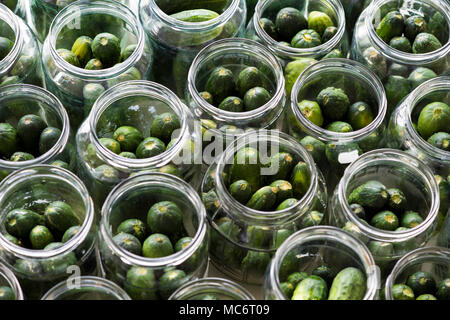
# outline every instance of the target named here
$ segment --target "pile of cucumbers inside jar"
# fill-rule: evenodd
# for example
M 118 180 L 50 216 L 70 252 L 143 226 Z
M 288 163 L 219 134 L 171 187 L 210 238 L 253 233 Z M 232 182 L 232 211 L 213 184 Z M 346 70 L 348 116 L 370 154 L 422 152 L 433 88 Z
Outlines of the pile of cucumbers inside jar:
M 140 0 L 59 1 L 55 0 L 0 0 L 0 195 L 0 285 L 0 300 L 48 299 L 233 300 L 271 299 L 288 300 L 450 300 L 450 31 L 450 3 L 446 0 Z M 65 284 L 73 265 L 81 270 L 83 289 L 78 291 Z M 394 162 L 392 154 L 407 160 Z

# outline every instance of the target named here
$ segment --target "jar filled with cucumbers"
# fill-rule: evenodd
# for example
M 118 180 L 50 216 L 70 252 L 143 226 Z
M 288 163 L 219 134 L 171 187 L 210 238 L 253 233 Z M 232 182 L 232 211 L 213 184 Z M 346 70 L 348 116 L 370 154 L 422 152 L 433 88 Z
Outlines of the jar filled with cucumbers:
M 79 279 L 79 286 L 75 287 L 66 281 L 63 281 L 56 285 L 42 296 L 41 300 L 119 300 L 131 300 L 127 293 L 120 287 L 113 282 L 103 278 L 94 276 L 81 276 Z
M 433 171 L 440 190 L 440 204 L 438 229 L 440 229 L 450 207 L 450 95 L 450 77 L 437 77 L 421 85 L 416 89 L 400 104 L 391 117 L 388 130 L 389 134 L 388 146 L 392 148 L 403 150 L 414 155 L 428 165 Z
M 74 139 L 71 133 L 68 115 L 60 101 L 52 94 L 46 90 L 32 85 L 18 84 L 0 88 L 0 181 L 13 171 L 37 164 L 50 164 L 74 171 L 75 163 L 74 158 L 75 154 Z
M 356 236 L 367 245 L 381 271 L 383 280 L 388 275 L 396 262 L 405 254 L 417 248 L 429 245 L 437 226 L 439 205 L 439 188 L 431 169 L 418 159 L 404 152 L 391 149 L 379 149 L 366 153 L 348 167 L 345 172 L 332 197 L 329 211 L 330 223 Z
M 414 250 L 399 260 L 393 269 L 386 282 L 385 291 L 385 300 L 450 300 L 450 249 L 441 247 L 428 247 Z
M 240 285 L 227 279 L 207 277 L 191 281 L 178 288 L 171 296 L 168 300 L 241 300 L 255 300 L 252 294 Z
M 168 299 L 173 292 L 187 282 L 204 276 L 208 263 L 208 249 L 209 233 L 206 221 L 206 213 L 200 198 L 193 188 L 181 179 L 164 173 L 149 173 L 138 175 L 122 182 L 110 194 L 103 207 L 99 235 L 99 250 L 103 276 L 125 289 L 132 299 L 141 300 L 149 300 Z
M 152 69 L 152 80 L 162 84 L 176 93 L 180 98 L 184 98 L 186 83 L 190 66 L 200 50 L 209 44 L 220 39 L 239 37 L 243 36 L 246 18 L 246 5 L 245 0 L 141 0 L 139 9 L 141 22 L 151 42 L 155 55 L 155 63 Z
M 78 173 L 90 191 L 98 212 L 111 189 L 122 180 L 143 171 L 160 172 L 171 174 L 187 180 L 198 187 L 201 179 L 199 172 L 201 161 L 195 158 L 202 152 L 196 152 L 193 114 L 171 91 L 159 84 L 147 81 L 130 81 L 119 84 L 101 95 L 93 106 L 93 110 L 78 131 L 76 138 L 77 145 Z
M 209 224 L 212 230 L 210 251 L 211 261 L 219 271 L 234 279 L 250 284 L 261 284 L 265 270 L 273 255 L 286 238 L 299 229 L 321 224 L 326 221 L 325 212 L 327 201 L 327 193 L 322 174 L 305 148 L 288 135 L 275 131 L 260 130 L 239 137 L 220 157 L 217 163 L 210 166 L 205 175 L 201 189 L 203 202 L 206 208 Z
M 286 99 L 284 84 L 283 70 L 278 60 L 269 50 L 258 43 L 250 40 L 233 38 L 217 41 L 203 49 L 195 59 L 190 69 L 186 93 L 186 100 L 195 115 L 200 118 L 202 132 L 203 148 L 208 148 L 211 152 L 209 160 L 204 156 L 205 165 L 210 165 L 235 138 L 251 130 L 258 129 L 277 129 L 281 131 L 285 130 L 283 113 Z
M 43 82 L 41 63 L 41 55 L 38 43 L 33 33 L 23 20 L 17 16 L 9 9 L 5 5 L 0 3 L 0 87 L 6 86 L 12 84 L 25 83 L 42 86 Z
M 360 63 L 346 59 L 329 59 L 317 63 L 307 68 L 297 80 L 291 94 L 291 107 L 288 113 L 289 132 L 294 137 L 309 151 L 324 174 L 329 188 L 333 189 L 341 177 L 347 165 L 353 162 L 363 153 L 384 146 L 387 121 L 385 118 L 386 114 L 386 99 L 383 87 L 376 75 Z
M 145 79 L 149 77 L 153 56 L 149 43 L 136 15 L 129 9 L 118 2 L 106 0 L 91 2 L 76 2 L 64 8 L 56 17 L 43 46 L 43 64 L 46 87 L 60 99 L 68 111 L 72 127 L 77 129 L 88 115 L 94 102 L 102 92 L 121 82 Z
M 97 273 L 97 265 L 95 248 L 96 244 L 93 203 L 84 185 L 76 176 L 66 169 L 45 165 L 38 165 L 19 170 L 12 174 L 0 184 L 0 191 L 3 196 L 0 201 L 1 210 L 0 215 L 0 256 L 19 280 L 26 299 L 40 299 L 42 295 L 57 283 L 68 278 L 72 274 L 90 275 Z
M 356 23 L 351 52 L 351 58 L 364 64 L 377 74 L 384 84 L 388 101 L 388 116 L 402 99 L 423 82 L 443 74 L 448 74 L 450 66 L 450 40 L 449 36 L 450 20 L 450 5 L 448 1 L 426 0 L 399 1 L 395 0 L 375 0 L 365 9 Z
M 19 282 L 13 272 L 4 264 L 0 262 L 0 300 L 23 300 L 24 298 L 22 290 Z
M 379 271 L 369 250 L 359 239 L 337 228 L 328 226 L 316 226 L 299 231 L 290 236 L 278 249 L 267 270 L 264 281 L 264 294 L 266 300 L 376 300 L 378 296 L 378 289 L 380 284 Z

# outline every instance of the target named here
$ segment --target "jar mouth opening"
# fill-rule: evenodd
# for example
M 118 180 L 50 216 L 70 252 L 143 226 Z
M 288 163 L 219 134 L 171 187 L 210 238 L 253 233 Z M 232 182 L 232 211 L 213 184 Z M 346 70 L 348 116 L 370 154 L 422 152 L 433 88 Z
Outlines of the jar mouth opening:
M 49 177 L 53 180 L 57 180 L 61 183 L 69 185 L 78 194 L 84 205 L 85 212 L 85 216 L 79 232 L 61 246 L 51 250 L 35 250 L 21 247 L 14 244 L 5 238 L 4 234 L 0 232 L 0 246 L 4 248 L 8 251 L 11 251 L 21 257 L 32 259 L 45 259 L 52 258 L 70 251 L 73 251 L 78 244 L 85 240 L 89 233 L 94 220 L 94 208 L 92 200 L 89 195 L 88 191 L 81 180 L 71 172 L 65 169 L 48 165 L 35 165 L 16 171 L 11 174 L 0 183 L 0 189 L 8 187 L 11 191 L 16 186 L 31 179 L 39 179 L 43 177 Z
M 119 300 L 132 300 L 128 295 L 123 289 L 113 282 L 104 278 L 93 276 L 82 276 L 78 279 L 80 280 L 79 285 L 75 290 L 81 289 L 82 288 L 87 289 L 91 289 L 98 288 L 103 292 Z M 69 292 L 75 288 L 69 288 L 66 281 L 62 281 L 54 286 L 50 289 L 42 296 L 41 300 L 56 300 Z
M 116 186 L 107 197 L 102 208 L 102 218 L 100 224 L 100 231 L 104 240 L 111 249 L 124 261 L 128 264 L 152 268 L 166 266 L 177 265 L 184 262 L 198 250 L 207 234 L 206 219 L 206 211 L 200 198 L 194 189 L 187 183 L 183 180 L 175 176 L 163 173 L 143 173 L 123 181 Z M 144 185 L 150 185 L 161 186 L 175 190 L 175 187 L 181 188 L 185 191 L 184 196 L 196 210 L 198 222 L 198 228 L 196 231 L 191 243 L 184 249 L 165 257 L 157 258 L 148 258 L 134 254 L 122 248 L 114 242 L 110 222 L 109 221 L 115 202 L 131 190 L 139 188 Z
M 419 143 L 422 149 L 428 152 L 428 154 L 438 158 L 441 160 L 446 159 L 450 160 L 450 152 L 436 147 L 426 141 L 412 125 L 413 121 L 412 117 L 412 113 L 417 106 L 421 99 L 435 91 L 446 90 L 450 92 L 450 77 L 439 77 L 427 81 L 418 86 L 414 91 L 410 93 L 403 103 L 409 108 L 407 117 L 406 130 L 411 133 L 415 141 Z
M 70 133 L 70 129 L 69 118 L 66 110 L 57 97 L 50 92 L 42 88 L 33 85 L 23 84 L 14 84 L 0 88 L 0 101 L 6 99 L 12 100 L 26 95 L 28 99 L 32 99 L 44 104 L 56 112 L 61 123 L 61 134 L 59 138 L 52 148 L 45 153 L 31 160 L 18 162 L 4 160 L 0 158 L 0 166 L 3 167 L 15 170 L 47 162 L 56 155 L 63 151 L 69 139 Z
M 186 283 L 176 290 L 169 298 L 169 300 L 187 300 L 199 294 L 207 294 L 208 290 L 231 297 L 235 299 L 239 298 L 242 300 L 256 300 L 248 290 L 236 283 L 227 279 L 212 277 L 207 277 Z
M 450 49 L 450 34 L 445 44 L 443 44 L 441 48 L 431 52 L 418 54 L 404 52 L 393 48 L 382 40 L 378 35 L 373 24 L 373 18 L 383 5 L 394 0 L 375 0 L 367 7 L 367 17 L 365 20 L 365 27 L 368 32 L 369 37 L 379 50 L 385 55 L 396 62 L 405 63 L 405 61 L 409 64 L 422 66 L 427 63 L 443 57 L 449 54 Z M 439 8 L 439 12 L 446 17 L 447 28 L 450 33 L 450 5 L 443 2 L 436 3 L 434 0 L 426 0 L 425 2 L 433 4 L 435 8 Z
M 231 2 L 225 10 L 217 17 L 213 19 L 207 21 L 197 22 L 187 22 L 176 19 L 165 13 L 158 5 L 155 0 L 147 0 L 149 1 L 148 5 L 153 13 L 170 26 L 179 30 L 190 32 L 198 32 L 210 29 L 218 26 L 222 24 L 226 21 L 231 18 L 239 6 L 240 0 L 231 0 Z M 140 0 L 142 4 L 145 0 Z M 140 10 L 143 10 L 142 6 Z
M 188 127 L 189 111 L 187 108 L 175 94 L 167 88 L 157 83 L 144 80 L 134 80 L 120 83 L 110 88 L 99 96 L 92 108 L 92 110 L 88 118 L 91 140 L 101 159 L 111 165 L 125 169 L 132 170 L 141 170 L 164 163 L 168 163 L 174 157 L 179 154 L 188 138 L 188 134 L 189 126 Z M 160 154 L 150 158 L 140 159 L 133 159 L 122 157 L 108 149 L 100 143 L 100 139 L 97 134 L 97 123 L 107 108 L 116 102 L 122 99 L 135 96 L 148 97 L 160 101 L 164 101 L 175 114 L 179 117 L 181 124 L 180 133 L 176 141 L 172 147 Z
M 7 266 L 0 262 L 0 278 L 4 278 L 4 279 L 9 285 L 13 290 L 15 294 L 15 299 L 18 300 L 24 300 L 24 296 L 19 282 L 17 278 L 13 272 Z
M 385 288 L 385 295 L 387 300 L 394 300 L 391 290 L 395 283 L 397 276 L 403 272 L 409 264 L 415 264 L 421 260 L 438 258 L 444 260 L 450 260 L 450 251 L 448 248 L 440 247 L 422 247 L 414 250 L 406 254 L 396 263 L 391 272 L 387 278 Z
M 301 244 L 317 241 L 324 241 L 337 243 L 348 248 L 358 256 L 359 261 L 365 269 L 360 271 L 365 272 L 367 287 L 365 295 L 362 300 L 370 300 L 374 299 L 379 286 L 380 271 L 375 263 L 373 256 L 365 245 L 358 239 L 352 235 L 335 227 L 329 226 L 317 226 L 306 228 L 296 232 L 286 239 L 276 252 L 269 267 L 269 276 L 275 281 L 274 288 L 278 296 L 285 296 L 280 286 L 280 280 L 279 276 L 280 266 L 283 260 L 290 251 Z
M 335 142 L 350 142 L 356 139 L 360 139 L 377 130 L 382 124 L 385 119 L 387 111 L 387 101 L 384 86 L 376 75 L 370 70 L 365 67 L 359 62 L 341 58 L 333 58 L 320 61 L 306 68 L 300 75 L 295 83 L 291 92 L 291 109 L 297 119 L 301 119 L 301 122 L 307 131 L 323 140 Z M 309 83 L 316 76 L 325 72 L 330 72 L 331 67 L 343 74 L 347 74 L 356 70 L 355 76 L 362 79 L 370 88 L 378 102 L 378 106 L 377 115 L 371 123 L 365 127 L 355 131 L 343 133 L 330 131 L 316 125 L 307 119 L 303 114 L 298 107 L 298 97 L 301 89 Z
M 389 242 L 401 242 L 417 236 L 425 231 L 434 223 L 437 218 L 439 209 L 439 188 L 432 172 L 422 161 L 402 151 L 391 149 L 380 149 L 367 152 L 361 156 L 354 162 L 348 166 L 337 188 L 337 194 L 340 204 L 342 205 L 345 217 L 359 228 L 363 234 L 376 241 Z M 415 227 L 404 231 L 388 231 L 376 228 L 368 224 L 362 222 L 352 211 L 348 202 L 347 191 L 349 183 L 354 175 L 364 168 L 370 166 L 379 166 L 380 155 L 388 159 L 383 159 L 384 163 L 400 164 L 406 166 L 420 177 L 424 185 L 430 192 L 430 206 L 424 221 Z
M 259 1 L 255 8 L 255 13 L 252 19 L 256 34 L 266 44 L 277 53 L 292 55 L 299 57 L 317 53 L 318 52 L 324 52 L 338 45 L 344 35 L 346 28 L 346 21 L 343 7 L 340 1 L 332 0 L 327 0 L 326 2 L 336 15 L 338 25 L 336 34 L 328 41 L 318 46 L 311 48 L 296 48 L 284 46 L 267 34 L 260 23 L 260 18 L 269 5 L 276 0 L 266 0 L 264 1 Z
M 286 219 L 296 218 L 298 214 L 295 209 L 311 204 L 315 196 L 315 192 L 318 187 L 318 170 L 309 152 L 293 138 L 283 133 L 277 131 L 259 130 L 259 131 L 248 133 L 238 137 L 232 145 L 228 146 L 220 157 L 217 166 L 214 178 L 218 192 L 221 196 L 226 204 L 230 207 L 229 213 L 238 212 L 244 219 L 255 222 L 278 223 Z M 294 205 L 279 211 L 263 211 L 252 209 L 235 200 L 229 191 L 223 179 L 223 173 L 226 165 L 232 164 L 235 155 L 238 150 L 255 142 L 258 143 L 262 141 L 269 143 L 275 143 L 281 145 L 290 147 L 290 153 L 295 153 L 303 161 L 307 164 L 310 175 L 310 185 L 304 196 Z
M 214 119 L 221 121 L 247 121 L 263 115 L 277 108 L 277 102 L 283 99 L 285 83 L 282 66 L 275 56 L 263 46 L 257 42 L 252 40 L 240 38 L 233 39 L 232 38 L 219 40 L 208 45 L 200 51 L 194 60 L 190 68 L 188 76 L 188 87 L 189 93 L 195 102 L 202 110 L 210 115 Z M 235 46 L 238 46 L 238 52 L 246 55 L 250 53 L 257 54 L 257 57 L 263 61 L 266 66 L 270 66 L 276 79 L 275 92 L 270 100 L 262 106 L 254 110 L 242 112 L 233 112 L 222 110 L 208 103 L 199 95 L 199 91 L 197 87 L 197 79 L 198 73 L 203 63 L 208 60 L 211 56 L 216 55 L 220 52 L 232 49 L 236 50 Z
M 135 65 L 144 52 L 145 42 L 145 37 L 143 29 L 134 13 L 128 7 L 117 1 L 107 0 L 99 0 L 99 1 L 84 3 L 75 2 L 63 8 L 55 17 L 50 26 L 49 33 L 44 44 L 48 46 L 52 59 L 60 69 L 67 73 L 75 76 L 81 79 L 102 81 L 106 78 L 113 78 L 122 74 Z M 115 65 L 112 67 L 100 70 L 88 70 L 78 67 L 72 65 L 66 61 L 57 53 L 56 44 L 57 39 L 62 29 L 66 26 L 71 23 L 85 12 L 90 12 L 95 10 L 103 12 L 101 13 L 113 16 L 116 18 L 120 18 L 125 24 L 131 28 L 137 39 L 136 48 L 130 56 L 124 61 Z
M 23 47 L 23 37 L 19 23 L 18 18 L 7 6 L 0 2 L 0 15 L 4 15 L 8 19 L 7 21 L 0 17 L 0 21 L 2 21 L 10 27 L 15 37 L 13 46 L 9 53 L 0 61 L 0 72 L 7 69 L 14 64 L 15 60 L 17 59 L 21 52 Z

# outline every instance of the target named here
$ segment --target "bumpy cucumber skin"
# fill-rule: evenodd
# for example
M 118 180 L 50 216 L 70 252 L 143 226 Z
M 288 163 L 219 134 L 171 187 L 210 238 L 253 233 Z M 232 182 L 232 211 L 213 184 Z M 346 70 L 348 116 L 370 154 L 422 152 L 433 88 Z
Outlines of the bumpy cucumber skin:
M 380 22 L 376 28 L 376 32 L 378 35 L 384 42 L 389 43 L 390 39 L 396 36 L 400 36 L 403 32 L 404 28 L 404 23 L 403 16 L 397 11 L 391 11 L 386 14 Z
M 305 279 L 300 282 L 297 286 L 292 296 L 291 300 L 326 300 L 328 295 L 328 288 L 326 282 L 321 278 L 317 276 L 312 275 Z
M 251 198 L 247 203 L 246 206 L 255 210 L 266 211 L 271 211 L 276 203 L 278 189 L 275 187 L 265 186 L 255 192 Z
M 348 200 L 350 204 L 357 203 L 361 205 L 366 208 L 379 209 L 383 208 L 387 204 L 389 196 L 386 187 L 379 181 L 372 180 L 366 182 L 353 190 L 349 196 Z
M 334 279 L 329 292 L 328 300 L 361 300 L 364 298 L 366 291 L 366 278 L 362 271 L 353 267 L 349 267 L 342 270 L 338 273 Z

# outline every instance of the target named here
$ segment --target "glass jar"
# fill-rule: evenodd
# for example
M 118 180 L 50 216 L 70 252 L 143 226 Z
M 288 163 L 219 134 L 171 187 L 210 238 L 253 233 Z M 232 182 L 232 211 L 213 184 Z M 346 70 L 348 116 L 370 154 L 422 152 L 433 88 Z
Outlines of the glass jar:
M 328 59 L 319 62 L 305 69 L 294 85 L 291 95 L 291 107 L 288 113 L 289 133 L 304 144 L 312 153 L 316 162 L 320 167 L 326 178 L 328 188 L 332 190 L 339 181 L 347 165 L 355 161 L 362 153 L 385 146 L 385 133 L 387 124 L 386 115 L 387 104 L 383 86 L 375 74 L 361 64 L 347 59 Z M 344 90 L 351 103 L 362 101 L 370 105 L 374 118 L 370 124 L 359 130 L 341 133 L 327 130 L 314 124 L 305 117 L 298 106 L 298 103 L 305 99 L 315 101 L 317 96 L 320 91 L 330 86 Z M 300 140 L 308 136 L 320 141 L 321 148 Z
M 214 142 L 214 149 L 215 155 L 220 155 L 225 147 L 237 137 L 252 129 L 277 129 L 281 131 L 285 130 L 283 113 L 286 99 L 284 84 L 283 70 L 279 62 L 271 52 L 257 42 L 241 38 L 220 40 L 209 45 L 202 50 L 193 61 L 189 73 L 186 94 L 186 101 L 195 115 L 202 120 L 201 124 L 203 135 L 203 148 L 207 147 L 210 142 Z M 218 67 L 224 67 L 232 71 L 236 78 L 240 71 L 248 67 L 256 67 L 266 76 L 267 86 L 272 97 L 270 101 L 255 110 L 243 112 L 233 112 L 222 110 L 206 101 L 199 93 L 203 92 L 211 72 Z M 214 155 L 208 159 L 204 157 L 205 164 L 209 166 L 216 159 Z M 216 149 L 222 146 L 220 150 Z
M 31 160 L 18 162 L 10 161 L 0 157 L 0 181 L 13 171 L 37 164 L 51 164 L 58 160 L 64 161 L 67 165 L 69 170 L 73 171 L 75 168 L 75 154 L 74 139 L 71 132 L 68 115 L 62 104 L 53 94 L 42 88 L 30 85 L 18 84 L 0 88 L 0 123 L 8 123 L 14 127 L 16 127 L 19 120 L 22 116 L 30 114 L 38 115 L 46 122 L 47 126 L 57 128 L 61 130 L 61 134 L 59 138 L 52 148 L 45 153 Z M 18 151 L 26 151 L 24 150 L 15 150 Z
M 45 42 L 44 41 L 49 32 L 51 23 L 55 17 L 63 8 L 77 0 L 60 1 L 56 0 L 19 0 L 19 3 L 23 3 L 23 1 L 30 2 L 25 5 L 29 6 L 27 22 L 33 30 L 33 31 L 41 42 Z M 130 5 L 134 5 L 135 0 L 115 0 L 121 3 L 130 7 Z M 95 0 L 82 0 L 80 1 L 88 2 L 97 1 Z
M 425 271 L 431 273 L 437 284 L 444 279 L 450 278 L 450 249 L 439 247 L 428 247 L 426 248 L 420 248 L 413 251 L 404 256 L 398 261 L 387 279 L 385 289 L 385 294 L 386 300 L 394 300 L 392 293 L 392 288 L 395 284 L 402 283 L 406 283 L 407 278 L 412 274 L 418 271 Z
M 349 35 L 349 39 L 352 39 L 354 28 L 356 24 L 356 22 L 363 10 L 370 4 L 372 0 L 340 0 L 344 9 L 345 13 L 347 30 Z
M 447 1 L 427 0 L 374 0 L 363 12 L 356 23 L 351 51 L 351 58 L 364 64 L 374 71 L 382 81 L 386 89 L 388 104 L 388 117 L 400 101 L 412 90 L 424 81 L 448 71 L 450 64 L 450 40 L 449 36 L 450 20 L 450 5 Z M 436 14 L 441 14 L 441 20 L 437 23 L 442 26 L 442 47 L 436 51 L 420 54 L 407 53 L 392 48 L 379 37 L 376 32 L 376 27 L 387 12 L 393 10 L 400 10 L 403 16 L 422 15 L 428 22 Z
M 42 70 L 40 61 L 41 55 L 39 45 L 30 29 L 22 19 L 14 14 L 9 8 L 0 3 L 0 37 L 4 37 L 15 43 L 10 52 L 0 62 L 0 87 L 12 84 L 23 83 L 33 84 L 38 86 L 42 86 Z
M 168 172 L 181 177 L 198 187 L 201 179 L 198 174 L 200 167 L 196 160 L 197 155 L 195 143 L 197 134 L 194 130 L 194 119 L 192 113 L 171 91 L 159 84 L 147 81 L 130 81 L 121 83 L 102 94 L 95 103 L 91 112 L 78 131 L 76 138 L 77 145 L 78 173 L 90 191 L 97 209 L 99 212 L 104 201 L 115 185 L 132 175 L 144 170 Z M 165 112 L 170 112 L 176 115 L 180 121 L 181 127 L 177 132 L 176 142 L 164 152 L 151 158 L 141 159 L 130 159 L 117 155 L 102 145 L 100 141 L 101 137 L 112 138 L 115 130 L 122 125 L 132 126 L 139 129 L 143 133 L 149 133 L 154 118 Z M 194 143 L 194 150 L 191 149 Z
M 106 279 L 93 276 L 82 276 L 75 280 L 76 283 L 70 284 L 66 281 L 61 282 L 49 290 L 40 300 L 132 300 L 125 291 L 114 283 Z
M 203 277 L 206 271 L 208 263 L 208 249 L 209 233 L 206 222 L 206 213 L 200 198 L 194 189 L 181 179 L 164 173 L 142 173 L 126 180 L 119 184 L 108 196 L 102 209 L 102 217 L 99 233 L 99 249 L 102 271 L 106 278 L 114 282 L 125 289 L 132 299 L 144 300 L 167 299 L 179 287 L 188 281 Z M 183 249 L 168 256 L 157 258 L 148 258 L 128 252 L 113 241 L 114 233 L 121 222 L 129 218 L 136 218 L 146 222 L 149 209 L 154 203 L 160 201 L 172 201 L 180 207 L 183 213 L 183 223 L 189 237 L 193 238 L 190 244 Z M 165 274 L 175 270 L 177 274 L 174 280 Z
M 287 276 L 295 272 L 306 272 L 309 274 L 316 268 L 322 265 L 328 266 L 334 270 L 341 270 L 348 267 L 352 267 L 360 269 L 364 274 L 366 278 L 366 291 L 363 300 L 374 300 L 378 299 L 378 291 L 380 287 L 379 271 L 370 252 L 363 242 L 349 234 L 337 228 L 328 226 L 316 226 L 299 231 L 290 236 L 279 248 L 266 271 L 264 282 L 264 292 L 266 300 L 290 300 L 283 292 L 279 283 L 286 281 Z
M 8 176 L 0 185 L 0 222 L 0 253 L 2 259 L 15 274 L 21 284 L 26 299 L 40 299 L 43 294 L 56 284 L 73 274 L 80 275 L 96 274 L 97 270 L 97 265 L 95 249 L 96 244 L 94 218 L 94 210 L 92 201 L 87 190 L 79 178 L 69 171 L 61 168 L 45 165 L 38 165 L 19 170 Z M 39 208 L 44 208 L 49 203 L 55 201 L 63 201 L 70 205 L 77 216 L 83 222 L 78 232 L 61 246 L 47 250 L 34 250 L 19 246 L 8 240 L 5 224 L 6 215 L 12 210 L 20 208 L 37 210 Z
M 6 286 L 7 287 L 11 288 L 14 293 L 15 297 L 15 300 L 24 300 L 23 293 L 19 282 L 14 274 L 7 266 L 2 263 L 0 263 L 0 287 Z
M 344 57 L 348 56 L 349 42 L 346 30 L 346 24 L 343 6 L 339 0 L 311 0 L 307 1 L 289 0 L 264 0 L 257 3 L 253 18 L 247 26 L 246 37 L 260 42 L 281 59 L 284 68 L 288 62 L 295 60 L 303 60 L 308 61 L 311 59 L 319 60 L 335 49 L 339 49 Z M 275 22 L 275 18 L 279 10 L 286 7 L 293 7 L 305 13 L 306 17 L 310 11 L 320 11 L 326 13 L 333 21 L 338 30 L 334 36 L 328 41 L 318 46 L 311 48 L 295 48 L 286 46 L 275 40 L 266 33 L 260 23 L 260 19 L 267 18 Z
M 227 279 L 209 277 L 189 282 L 177 289 L 168 300 L 255 300 L 255 298 L 244 288 L 238 284 Z
M 450 152 L 435 147 L 422 138 L 414 126 L 417 122 L 418 117 L 423 108 L 430 103 L 438 101 L 450 105 L 450 77 L 438 77 L 428 81 L 418 87 L 401 102 L 391 117 L 388 129 L 388 140 L 387 144 L 389 147 L 402 150 L 417 157 L 425 163 L 431 168 L 435 175 L 440 175 L 439 179 L 446 179 L 450 174 Z M 439 214 L 439 228 L 443 221 L 449 208 L 450 201 L 448 193 L 443 192 L 441 196 L 441 202 Z
M 261 130 L 238 137 L 218 159 L 217 163 L 210 166 L 204 177 L 201 190 L 208 216 L 208 220 L 211 230 L 211 240 L 210 253 L 211 261 L 217 270 L 236 280 L 249 284 L 261 284 L 266 266 L 282 241 L 289 235 L 298 230 L 307 226 L 321 223 L 327 219 L 323 217 L 327 204 L 327 193 L 325 183 L 321 173 L 306 149 L 291 137 L 277 131 Z M 252 209 L 242 204 L 234 198 L 228 190 L 227 184 L 224 178 L 229 176 L 229 170 L 234 161 L 236 152 L 247 146 L 257 148 L 261 156 L 262 166 L 268 164 L 270 156 L 280 152 L 285 152 L 291 155 L 295 164 L 301 160 L 305 163 L 310 176 L 309 187 L 302 198 L 293 205 L 278 211 L 263 211 Z M 262 169 L 261 175 L 274 174 Z M 309 214 L 314 211 L 314 218 Z
M 202 48 L 214 41 L 225 38 L 240 37 L 244 34 L 246 15 L 246 4 L 244 0 L 217 1 L 199 0 L 195 1 L 175 0 L 141 0 L 140 5 L 140 20 L 151 41 L 155 56 L 155 63 L 152 70 L 152 80 L 162 84 L 176 93 L 180 98 L 184 98 L 186 83 L 189 69 L 195 57 Z M 187 22 L 175 19 L 171 15 L 185 10 L 198 9 L 196 8 L 206 9 L 217 12 L 219 16 L 211 20 L 199 22 Z
M 46 87 L 61 100 L 68 112 L 72 127 L 77 129 L 89 113 L 93 103 L 102 92 L 118 83 L 130 80 L 136 80 L 147 79 L 150 73 L 153 56 L 143 29 L 134 13 L 125 6 L 116 1 L 105 0 L 105 1 L 86 2 L 78 1 L 62 9 L 55 18 L 43 46 L 43 63 Z M 76 67 L 68 63 L 56 51 L 62 48 L 70 49 L 75 41 L 80 36 L 88 36 L 94 39 L 97 34 L 105 32 L 112 33 L 121 39 L 121 49 L 131 45 L 136 45 L 134 52 L 123 62 L 106 69 L 98 70 L 88 70 Z
M 416 248 L 428 245 L 437 225 L 439 204 L 439 190 L 431 169 L 415 157 L 401 151 L 390 149 L 378 149 L 365 154 L 347 168 L 331 199 L 329 208 L 330 224 L 342 228 L 360 238 L 370 249 L 378 266 L 379 266 L 384 280 L 398 259 L 408 252 Z M 406 209 L 415 211 L 422 217 L 423 222 L 412 228 L 400 231 L 387 231 L 373 227 L 358 217 L 350 208 L 348 197 L 355 188 L 370 180 L 375 180 L 380 182 L 388 188 L 399 188 L 405 195 L 408 202 Z

